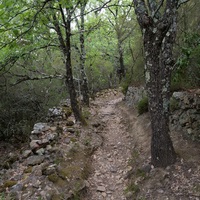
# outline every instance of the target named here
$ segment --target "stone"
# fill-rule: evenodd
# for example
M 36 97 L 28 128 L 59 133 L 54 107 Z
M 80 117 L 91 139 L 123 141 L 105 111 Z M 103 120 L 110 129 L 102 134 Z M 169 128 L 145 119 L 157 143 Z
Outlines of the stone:
M 39 148 L 39 144 L 40 140 L 33 140 L 30 142 L 30 146 L 31 150 L 35 150 L 35 149 Z
M 66 126 L 73 126 L 74 124 L 74 122 L 70 120 L 69 119 L 66 123 Z
M 33 166 L 36 165 L 41 164 L 44 160 L 44 156 L 37 156 L 36 155 L 28 157 L 26 161 L 27 165 Z
M 102 196 L 105 198 L 107 195 L 105 192 L 102 192 Z
M 101 192 L 105 192 L 106 190 L 107 189 L 103 186 L 98 186 L 97 189 L 97 191 Z
M 47 145 L 46 148 L 47 151 L 51 151 L 52 147 L 51 145 Z
M 141 168 L 141 169 L 143 172 L 148 173 L 151 171 L 151 165 L 149 164 L 146 165 Z
M 49 140 L 46 138 L 43 139 L 39 141 L 38 140 L 38 144 L 39 144 L 44 147 L 45 147 L 49 144 Z
M 75 129 L 73 128 L 67 128 L 67 131 L 71 133 L 75 133 Z
M 51 128 L 46 124 L 48 123 L 36 123 L 33 128 L 33 130 L 32 134 L 38 134 L 45 131 L 49 130 Z
M 161 194 L 165 193 L 163 192 L 165 191 L 161 189 L 157 189 L 157 192 Z
M 48 166 L 48 167 L 43 169 L 42 172 L 43 175 L 50 175 L 56 173 L 56 165 L 55 164 Z
M 44 148 L 41 148 L 37 150 L 36 153 L 36 154 L 40 155 L 44 155 L 45 151 Z
M 133 197 L 133 192 L 127 192 L 125 195 L 126 198 L 128 199 Z
M 114 166 L 110 168 L 110 170 L 112 173 L 116 173 L 117 171 L 117 167 Z
M 69 144 L 71 140 L 70 138 L 65 138 L 63 142 L 67 144 Z
M 57 127 L 55 126 L 51 127 L 50 126 L 50 130 L 53 132 L 55 132 L 57 129 Z
M 26 158 L 31 155 L 32 151 L 30 150 L 25 150 L 22 154 L 22 158 Z
M 16 193 L 22 191 L 23 187 L 23 184 L 21 183 L 17 183 L 19 184 L 14 185 L 11 190 L 10 192 L 12 193 Z
M 52 141 L 57 139 L 58 137 L 58 133 L 56 132 L 52 132 L 54 133 L 48 133 L 47 136 L 46 136 L 49 141 Z
M 91 125 L 96 128 L 100 126 L 101 124 L 98 122 L 93 122 Z

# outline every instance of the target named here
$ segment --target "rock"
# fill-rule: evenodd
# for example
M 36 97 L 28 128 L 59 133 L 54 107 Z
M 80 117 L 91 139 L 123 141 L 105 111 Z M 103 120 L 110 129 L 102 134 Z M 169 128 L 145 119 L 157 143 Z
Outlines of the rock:
M 26 158 L 31 155 L 32 151 L 30 150 L 25 150 L 22 154 L 22 158 Z
M 48 175 L 49 182 L 50 181 L 52 182 L 55 183 L 59 180 L 59 176 L 55 173 Z
M 45 151 L 44 148 L 41 148 L 37 150 L 36 153 L 36 154 L 40 155 L 44 155 Z
M 107 195 L 105 192 L 102 192 L 102 196 L 105 198 Z
M 50 126 L 50 130 L 53 132 L 55 132 L 57 129 L 57 127 L 55 126 L 51 127 Z
M 30 142 L 30 146 L 31 150 L 35 150 L 39 148 L 39 144 L 37 144 L 41 141 L 39 140 L 33 140 Z
M 71 140 L 70 138 L 65 138 L 63 142 L 67 144 L 69 144 Z
M 41 164 L 44 160 L 45 157 L 43 156 L 34 156 L 36 155 L 28 157 L 26 161 L 27 165 L 33 166 L 36 165 Z
M 157 192 L 161 194 L 165 193 L 163 192 L 165 191 L 161 189 L 157 189 Z
M 38 143 L 40 146 L 45 147 L 49 144 L 49 139 L 47 138 L 45 138 L 39 141 L 38 142 Z M 47 136 L 48 138 L 48 135 Z
M 150 164 L 143 166 L 141 169 L 143 172 L 148 173 L 150 172 L 152 168 Z
M 112 173 L 116 173 L 117 171 L 117 167 L 114 166 L 110 168 L 110 170 Z
M 67 128 L 67 131 L 71 133 L 74 133 L 75 131 L 75 129 L 73 128 Z
M 42 174 L 45 175 L 49 175 L 57 173 L 56 172 L 56 165 L 54 164 L 52 165 L 51 165 L 46 168 L 42 170 Z
M 96 128 L 100 126 L 101 124 L 98 122 L 93 122 L 91 125 Z
M 74 124 L 74 122 L 70 120 L 66 122 L 66 126 L 73 126 Z
M 133 192 L 130 192 L 130 191 L 126 193 L 125 196 L 127 199 L 134 197 L 133 196 Z
M 106 190 L 107 189 L 103 186 L 98 186 L 97 189 L 97 191 L 101 192 L 105 192 Z
M 48 133 L 47 136 L 46 136 L 49 141 L 52 141 L 57 139 L 58 137 L 58 133 L 56 132 L 52 132 L 54 133 Z
M 49 130 L 51 128 L 45 123 L 36 123 L 33 128 L 32 134 L 38 134 L 45 131 Z
M 90 140 L 90 144 L 93 149 L 95 150 L 96 149 L 102 145 L 103 141 L 102 137 L 98 134 L 96 133 L 92 133 Z
M 21 191 L 22 191 L 23 187 L 23 184 L 21 183 L 17 183 L 19 184 L 14 185 L 10 191 L 10 193 L 11 193 L 14 194 L 12 193 L 16 194 Z
M 42 164 L 33 166 L 32 169 L 32 174 L 34 174 L 34 176 L 42 176 L 42 171 L 45 165 L 43 162 Z
M 51 151 L 52 147 L 51 145 L 47 145 L 46 148 L 47 151 Z

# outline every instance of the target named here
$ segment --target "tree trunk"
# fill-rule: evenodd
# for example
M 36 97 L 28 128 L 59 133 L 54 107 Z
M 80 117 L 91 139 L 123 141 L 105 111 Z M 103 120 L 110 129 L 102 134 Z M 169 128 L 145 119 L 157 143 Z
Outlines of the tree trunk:
M 173 145 L 169 133 L 169 116 L 170 94 L 170 87 L 171 73 L 173 69 L 173 61 L 172 57 L 173 45 L 175 41 L 177 20 L 177 16 L 178 0 L 166 0 L 165 5 L 162 1 L 150 0 L 152 1 L 138 0 L 134 0 L 135 11 L 143 34 L 143 38 L 145 55 L 145 74 L 146 86 L 149 103 L 149 109 L 151 120 L 152 131 L 151 150 L 151 160 L 152 164 L 156 167 L 165 167 L 172 164 L 176 161 L 176 154 L 174 150 Z
M 85 47 L 84 28 L 84 14 L 86 3 L 83 3 L 81 6 L 81 15 L 80 13 L 81 18 L 80 33 L 80 59 L 81 81 L 81 90 L 83 97 L 83 103 L 88 106 L 89 106 L 89 95 L 88 84 L 88 80 L 85 71 L 85 62 L 86 56 Z
M 66 52 L 65 54 L 66 58 L 65 62 L 66 72 L 66 85 L 68 88 L 69 93 L 70 97 L 71 104 L 72 110 L 74 114 L 76 120 L 83 122 L 83 120 L 79 105 L 77 99 L 74 83 L 73 78 L 72 68 L 71 63 L 71 40 L 70 42 L 71 34 L 71 26 L 70 28 L 71 22 L 71 14 L 69 10 L 67 10 L 67 15 L 66 28 L 65 26 L 66 32 Z
M 125 77 L 125 71 L 124 60 L 123 53 L 122 44 L 120 40 L 120 38 L 118 38 L 118 48 L 119 60 L 119 64 L 120 64 L 119 68 L 117 72 L 119 77 L 119 82 L 121 82 L 122 78 Z
M 170 84 L 172 68 L 172 53 L 175 34 L 171 27 L 167 33 L 157 30 L 156 32 L 152 32 L 153 28 L 147 28 L 144 35 L 144 48 L 146 56 L 145 62 L 146 62 L 145 74 L 146 80 L 146 87 L 148 96 L 149 104 L 149 110 L 151 118 L 152 133 L 151 150 L 151 158 L 152 164 L 156 167 L 165 167 L 175 162 L 176 156 L 169 133 L 169 120 L 170 88 Z

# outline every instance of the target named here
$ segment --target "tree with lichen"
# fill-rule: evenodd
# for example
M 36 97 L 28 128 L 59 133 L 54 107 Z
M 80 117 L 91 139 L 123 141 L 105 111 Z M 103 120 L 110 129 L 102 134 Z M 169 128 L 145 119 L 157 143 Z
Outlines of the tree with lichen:
M 188 1 L 188 0 L 140 0 L 133 0 L 135 11 L 143 36 L 143 43 L 145 55 L 145 77 L 149 106 L 149 110 L 151 118 L 152 133 L 151 150 L 151 162 L 156 167 L 165 167 L 176 162 L 176 155 L 169 133 L 169 112 L 170 94 L 171 74 L 174 68 L 173 51 L 173 45 L 175 41 L 177 26 L 177 11 L 180 5 Z

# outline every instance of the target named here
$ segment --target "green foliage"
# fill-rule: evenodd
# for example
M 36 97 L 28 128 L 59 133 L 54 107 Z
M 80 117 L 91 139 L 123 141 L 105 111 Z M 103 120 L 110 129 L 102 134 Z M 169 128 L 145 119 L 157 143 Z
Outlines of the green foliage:
M 173 75 L 172 81 L 172 85 L 179 85 L 179 87 L 185 88 L 196 87 L 200 85 L 200 57 L 199 59 L 200 51 L 200 35 L 197 33 L 188 33 L 183 39 L 183 44 L 181 50 L 181 55 L 176 64 L 176 69 Z
M 139 186 L 132 182 L 131 182 L 125 190 L 125 194 L 126 193 L 130 192 L 133 193 L 134 197 L 140 190 Z
M 16 198 L 11 197 L 11 195 L 10 194 L 0 193 L 0 200 L 14 200 Z
M 178 109 L 179 109 L 179 103 L 177 99 L 176 101 L 176 99 L 172 97 L 170 100 L 170 111 L 172 112 Z
M 148 112 L 148 98 L 147 97 L 143 97 L 138 103 L 137 108 L 139 116 L 140 115 L 144 113 Z

